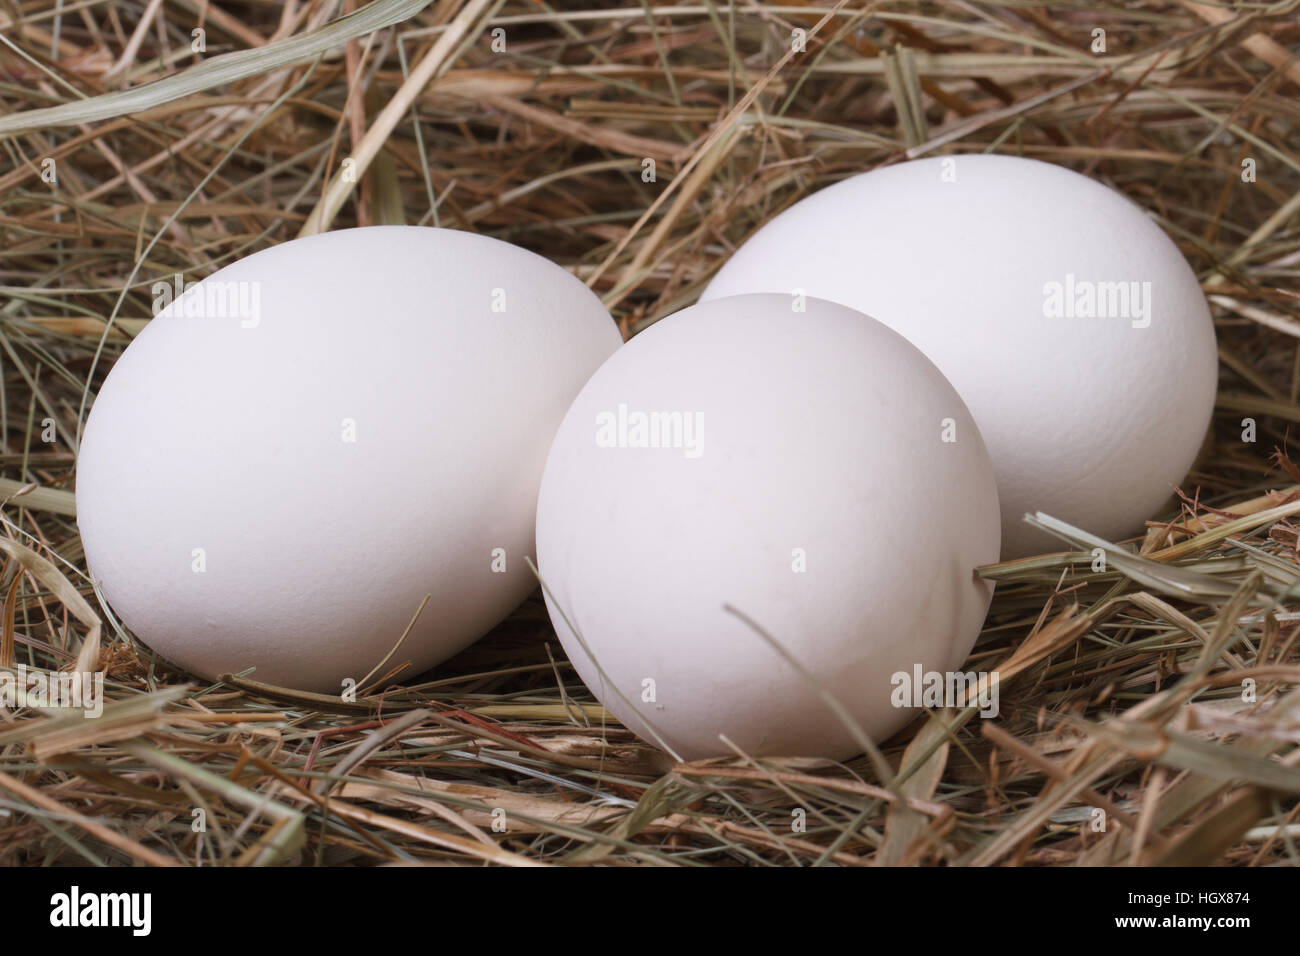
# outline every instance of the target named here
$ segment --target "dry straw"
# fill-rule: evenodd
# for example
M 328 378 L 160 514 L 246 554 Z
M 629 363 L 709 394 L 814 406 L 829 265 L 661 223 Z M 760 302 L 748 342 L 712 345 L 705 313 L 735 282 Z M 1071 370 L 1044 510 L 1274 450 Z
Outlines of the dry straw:
M 202 2 L 7 5 L 0 15 L 0 324 L 3 665 L 52 671 L 93 665 L 105 673 L 105 713 L 96 721 L 33 709 L 0 709 L 0 862 L 219 865 L 412 862 L 510 865 L 1293 864 L 1300 860 L 1300 471 L 1288 454 L 1289 425 L 1300 420 L 1300 21 L 1296 2 L 1228 6 L 1190 1 L 1112 6 L 1016 2 L 633 5 L 571 11 L 522 0 L 391 0 L 255 5 L 249 21 Z M 179 272 L 193 279 L 269 244 L 333 226 L 401 221 L 479 231 L 535 249 L 568 266 L 607 300 L 627 335 L 692 301 L 731 248 L 793 201 L 847 175 L 910 156 L 991 151 L 1048 159 L 1107 182 L 1139 203 L 1176 239 L 1211 295 L 1223 364 L 1215 427 L 1177 502 L 1133 542 L 1101 542 L 1046 515 L 1031 518 L 1062 537 L 1062 552 L 981 569 L 999 589 L 967 670 L 998 672 L 1001 715 L 982 720 L 974 706 L 928 714 L 874 754 L 849 763 L 748 757 L 681 765 L 622 730 L 573 675 L 536 596 L 484 641 L 433 673 L 381 680 L 402 663 L 400 647 L 355 703 L 267 686 L 244 674 L 210 686 L 157 660 L 104 610 L 87 578 L 73 515 L 74 451 L 85 409 L 115 356 L 150 317 L 150 284 Z M 358 184 L 340 177 L 342 158 L 357 160 Z M 808 31 L 807 52 L 791 53 L 793 30 Z M 201 26 L 207 50 L 190 51 Z

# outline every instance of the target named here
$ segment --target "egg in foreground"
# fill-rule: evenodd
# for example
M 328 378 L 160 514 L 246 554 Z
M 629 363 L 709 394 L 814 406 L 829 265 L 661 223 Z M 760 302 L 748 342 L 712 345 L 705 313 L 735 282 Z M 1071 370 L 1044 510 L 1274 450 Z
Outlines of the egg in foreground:
M 642 738 L 687 759 L 731 753 L 721 734 L 748 753 L 848 757 L 862 749 L 818 694 L 828 689 L 870 737 L 882 741 L 915 716 L 913 708 L 895 706 L 893 675 L 960 667 L 981 629 L 992 590 L 973 570 L 999 556 L 999 516 L 993 470 L 977 428 L 960 398 L 931 362 L 897 333 L 844 305 L 780 295 L 743 295 L 711 301 L 683 310 L 642 331 L 601 366 L 570 407 L 551 449 L 539 496 L 537 534 L 539 569 L 552 622 L 576 671 L 609 711 Z M 812 685 L 758 631 L 770 636 L 813 677 Z
M 89 568 L 109 604 L 136 635 L 163 657 L 206 678 L 253 668 L 252 680 L 331 693 L 408 661 L 407 678 L 452 655 L 493 627 L 537 585 L 524 557 L 532 555 L 537 491 L 550 441 L 570 402 L 589 376 L 622 342 L 599 298 L 563 269 L 539 256 L 491 238 L 445 229 L 388 226 L 344 230 L 287 242 L 228 265 L 169 304 L 125 351 L 102 385 L 87 422 L 78 457 L 77 510 Z M 395 651 L 426 595 L 429 601 Z

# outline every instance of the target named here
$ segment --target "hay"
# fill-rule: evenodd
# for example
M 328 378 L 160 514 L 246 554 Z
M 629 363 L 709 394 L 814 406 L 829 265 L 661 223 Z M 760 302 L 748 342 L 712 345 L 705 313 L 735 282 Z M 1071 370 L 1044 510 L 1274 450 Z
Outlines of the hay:
M 1286 453 L 1289 424 L 1300 420 L 1300 139 L 1300 26 L 1294 1 L 1235 11 L 1189 1 L 1100 9 L 1038 2 L 553 8 L 542 2 L 372 2 L 344 20 L 339 2 L 255 6 L 251 21 L 208 4 L 91 3 L 6 5 L 2 14 L 0 404 L 5 598 L 0 664 L 64 670 L 97 657 L 109 699 L 99 720 L 30 709 L 0 711 L 0 863 L 377 864 L 382 862 L 655 865 L 1296 863 L 1300 819 L 1300 606 L 1300 470 Z M 232 678 L 209 687 L 159 661 L 103 612 L 86 576 L 69 493 L 84 412 L 113 359 L 150 316 L 149 284 L 176 271 L 199 277 L 272 242 L 332 226 L 403 221 L 483 232 L 545 253 L 593 285 L 629 335 L 691 302 L 733 247 L 789 203 L 841 177 L 905 157 L 980 150 L 1022 154 L 1066 165 L 1110 184 L 1149 210 L 1186 253 L 1212 299 L 1223 364 L 1215 428 L 1178 504 L 1096 573 L 1092 541 L 1065 527 L 1068 551 L 982 569 L 999 586 L 987 624 L 966 668 L 1001 673 L 1001 717 L 981 721 L 974 710 L 932 712 L 882 748 L 887 764 L 746 758 L 677 766 L 614 724 L 565 663 L 536 595 L 487 639 L 413 684 L 384 686 L 349 704 Z M 338 176 L 342 156 L 358 156 L 359 188 Z M 812 30 L 806 54 L 789 54 L 793 29 Z M 207 52 L 190 53 L 191 30 L 203 26 Z M 1243 417 L 1257 420 L 1257 442 L 1242 442 Z M 1106 30 L 1107 53 L 1092 53 L 1093 29 Z M 507 52 L 491 51 L 493 29 L 505 30 Z M 1242 182 L 1243 159 L 1255 161 L 1258 181 Z M 41 178 L 52 158 L 58 187 Z

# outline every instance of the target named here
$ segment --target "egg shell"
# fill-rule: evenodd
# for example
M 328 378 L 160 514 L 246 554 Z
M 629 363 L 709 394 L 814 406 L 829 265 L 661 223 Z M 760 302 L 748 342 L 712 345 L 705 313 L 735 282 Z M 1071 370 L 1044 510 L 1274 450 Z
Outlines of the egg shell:
M 801 291 L 858 309 L 895 329 L 920 348 L 957 388 L 976 418 L 997 471 L 1006 558 L 1062 548 L 1057 540 L 1023 523 L 1026 512 L 1042 511 L 1110 540 L 1139 533 L 1187 473 L 1204 439 L 1214 404 L 1218 360 L 1212 321 L 1197 279 L 1173 242 L 1140 208 L 1112 189 L 1059 166 L 1015 157 L 975 155 L 931 158 L 889 166 L 839 182 L 793 205 L 762 227 L 724 264 L 701 298 L 705 301 L 739 293 Z M 1131 283 L 1127 308 L 1115 283 Z
M 384 670 L 407 660 L 406 679 L 462 649 L 495 625 L 537 585 L 524 557 L 532 554 L 536 498 L 548 447 L 565 410 L 586 379 L 622 342 L 599 299 L 565 270 L 539 256 L 495 239 L 452 230 L 395 226 L 343 230 L 279 244 L 221 269 L 165 308 L 124 352 L 100 389 L 87 422 L 78 460 L 77 516 L 91 573 L 109 604 L 136 635 L 164 657 L 206 678 L 255 666 L 251 679 L 310 690 L 338 692 L 345 677 L 359 682 L 394 648 L 427 594 L 431 600 Z
M 891 701 L 891 675 L 919 664 L 940 671 L 961 665 L 980 629 L 992 591 L 973 569 L 998 557 L 999 525 L 995 483 L 987 452 L 966 407 L 931 362 L 895 332 L 847 307 L 811 298 L 795 313 L 790 295 L 748 295 L 710 301 L 669 316 L 636 336 L 604 364 L 579 394 L 555 437 L 540 490 L 537 533 L 539 569 L 552 622 L 580 677 L 614 715 L 641 737 L 687 759 L 730 753 L 720 733 L 750 753 L 847 757 L 863 749 L 817 694 L 828 689 L 869 736 L 881 741 L 915 715 Z M 814 677 L 811 683 L 730 606 L 768 634 Z

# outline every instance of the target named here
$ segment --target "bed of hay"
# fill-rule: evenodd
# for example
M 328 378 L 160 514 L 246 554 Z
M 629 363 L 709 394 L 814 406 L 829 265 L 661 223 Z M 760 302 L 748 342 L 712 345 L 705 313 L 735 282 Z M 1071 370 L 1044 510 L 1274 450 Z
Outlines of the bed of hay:
M 1300 594 L 1300 477 L 1287 432 L 1300 417 L 1300 23 L 1294 2 L 1255 5 L 1248 14 L 1190 2 L 1107 6 L 964 2 L 747 6 L 383 0 L 359 8 L 337 0 L 277 5 L 87 1 L 0 6 L 0 287 L 1 665 L 105 671 L 107 703 L 102 718 L 0 707 L 0 864 L 574 864 L 711 866 L 1293 864 L 1300 860 Z M 434 224 L 501 237 L 558 260 L 600 293 L 627 336 L 693 301 L 715 269 L 757 227 L 797 199 L 852 173 L 908 158 L 976 152 L 1019 154 L 1059 163 L 1114 186 L 1150 212 L 1190 260 L 1211 300 L 1223 360 L 1214 428 L 1181 496 L 1097 571 L 1089 547 L 982 569 L 998 586 L 991 613 L 966 669 L 1000 673 L 1001 716 L 982 720 L 972 709 L 929 712 L 873 755 L 845 763 L 745 756 L 678 766 L 616 725 L 573 674 L 536 595 L 484 641 L 432 672 L 384 682 L 352 704 L 238 680 L 214 686 L 165 664 L 119 628 L 90 588 L 73 512 L 74 450 L 86 410 L 116 355 L 150 317 L 151 283 L 181 271 L 191 281 L 256 250 L 306 232 L 370 223 Z M 360 183 L 340 176 L 349 157 Z

